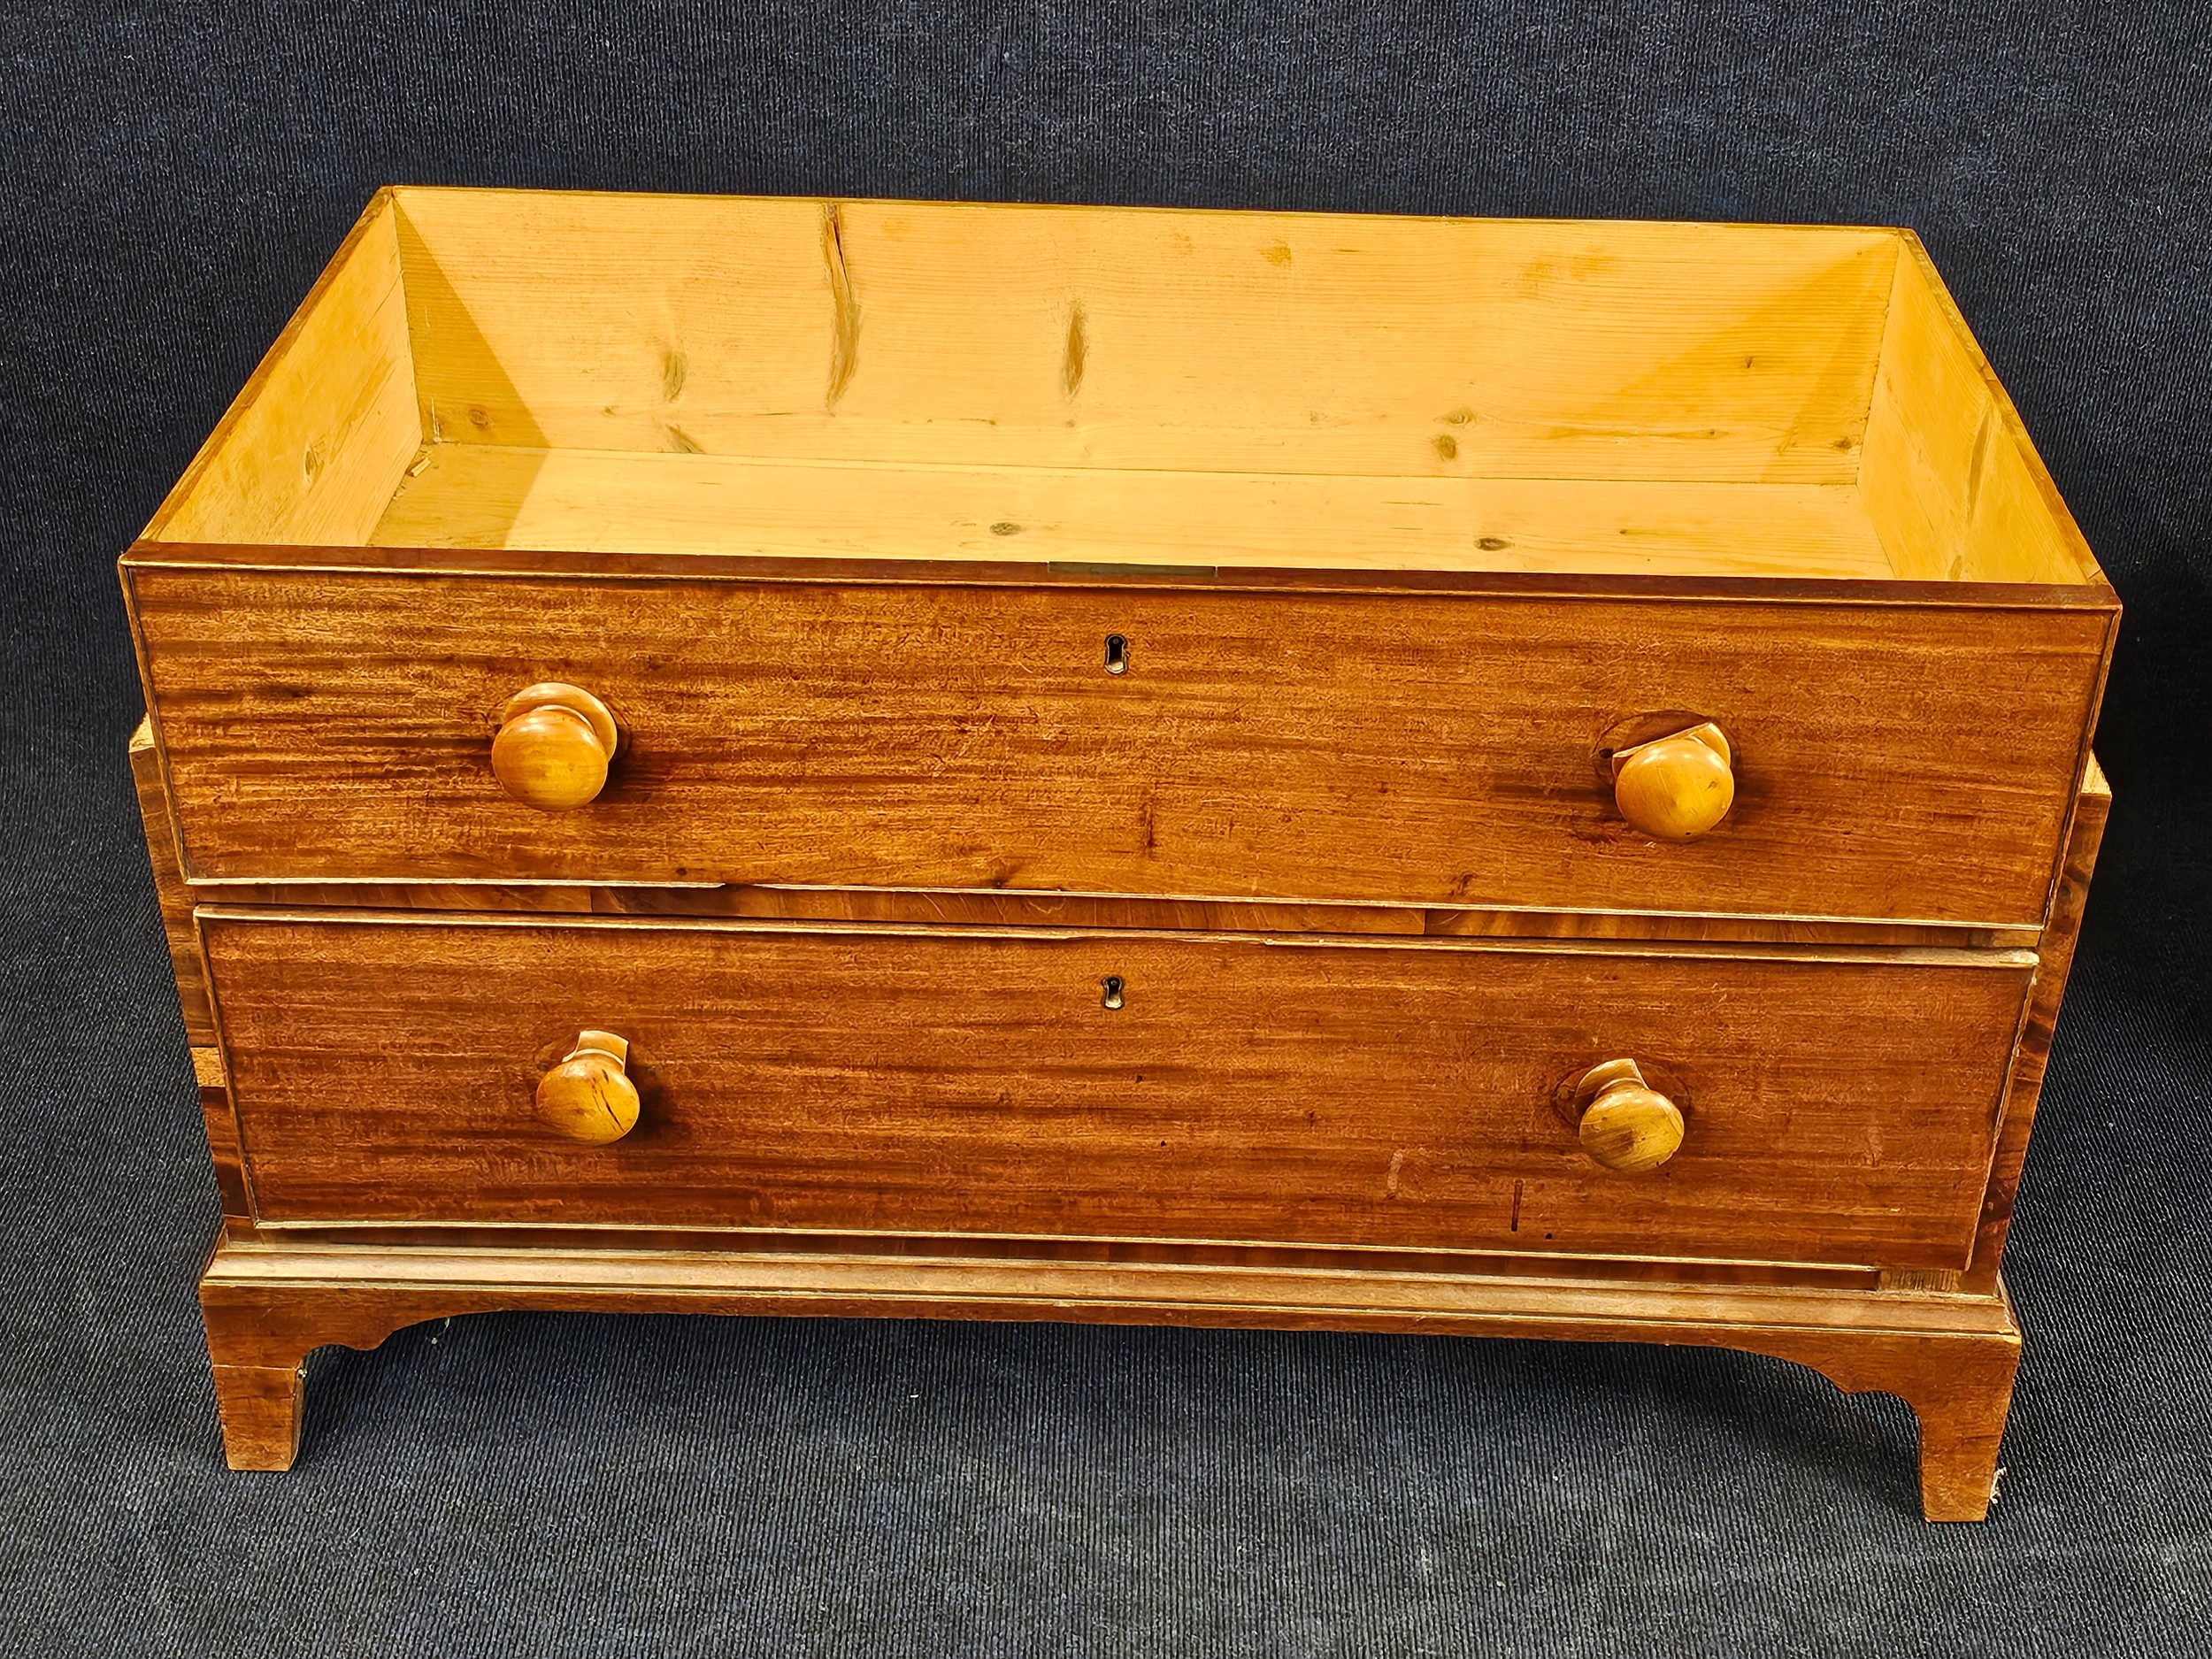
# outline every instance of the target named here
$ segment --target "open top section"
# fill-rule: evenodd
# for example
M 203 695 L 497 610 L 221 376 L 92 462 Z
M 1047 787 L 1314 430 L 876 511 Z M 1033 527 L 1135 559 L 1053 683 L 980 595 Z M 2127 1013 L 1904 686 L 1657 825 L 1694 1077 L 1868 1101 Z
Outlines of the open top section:
M 1474 219 L 399 188 L 381 193 L 146 534 L 150 541 L 1321 568 L 1891 579 L 2101 585 L 2101 578 L 1916 242 L 1886 229 Z

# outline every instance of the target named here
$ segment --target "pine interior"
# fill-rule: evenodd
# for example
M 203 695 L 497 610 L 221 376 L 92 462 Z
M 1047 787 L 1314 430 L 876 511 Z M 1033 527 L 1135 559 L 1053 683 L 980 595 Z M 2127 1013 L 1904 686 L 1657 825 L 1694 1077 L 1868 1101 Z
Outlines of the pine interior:
M 2099 579 L 2011 412 L 1915 242 L 1885 229 L 1488 220 L 403 188 L 383 193 L 147 533 L 165 541 L 1224 565 L 2079 582 Z

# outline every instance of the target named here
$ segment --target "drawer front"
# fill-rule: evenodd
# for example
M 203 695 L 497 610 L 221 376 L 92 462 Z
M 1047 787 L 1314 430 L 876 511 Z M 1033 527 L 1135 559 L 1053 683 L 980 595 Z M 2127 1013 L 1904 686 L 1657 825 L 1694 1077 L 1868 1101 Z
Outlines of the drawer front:
M 1994 1115 L 2033 961 L 2021 952 L 1787 954 L 1686 947 L 1663 952 L 1447 941 L 1372 945 L 1212 934 L 1000 933 L 969 931 L 204 911 L 202 923 L 258 1213 L 265 1220 L 520 1223 L 1192 1240 L 1793 1261 L 1952 1269 L 1963 1266 L 1984 1188 Z M 1601 1169 L 1582 1149 L 1560 1086 L 1597 1063 L 1625 1056 L 1668 1083 L 1687 1125 L 1672 1161 L 1642 1175 Z M 539 1120 L 534 1090 L 588 1029 L 626 1039 L 642 1112 L 627 1137 L 599 1147 L 565 1139 Z
M 795 883 L 2035 925 L 2043 913 L 2103 660 L 2103 614 L 2014 609 L 1434 595 L 767 584 L 318 572 L 264 572 L 147 566 L 132 573 L 151 695 L 191 871 L 197 879 Z M 1733 746 L 1735 805 L 1717 828 L 1686 845 L 1655 842 L 1622 821 L 1601 752 L 1628 724 L 1657 713 L 1717 721 Z M 606 785 L 588 804 L 546 812 L 507 796 L 489 760 L 503 708 L 526 685 L 565 680 L 603 699 L 621 732 Z M 1123 640 L 1122 672 L 1107 672 L 1108 638 Z

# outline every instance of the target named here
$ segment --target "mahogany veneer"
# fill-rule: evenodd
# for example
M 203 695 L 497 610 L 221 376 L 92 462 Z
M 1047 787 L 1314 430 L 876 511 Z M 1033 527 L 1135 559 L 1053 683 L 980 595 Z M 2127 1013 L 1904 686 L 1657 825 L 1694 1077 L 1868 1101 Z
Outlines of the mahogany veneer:
M 231 1463 L 287 1468 L 299 1446 L 304 1356 L 437 1316 L 517 1307 L 1139 1321 L 1693 1341 L 1774 1354 L 1915 1406 L 1930 1517 L 1985 1512 L 2020 1340 L 1997 1269 L 2108 796 L 2088 749 L 2118 606 L 1916 240 L 1893 230 L 1453 220 L 403 189 L 381 192 L 122 567 L 149 705 L 132 753 L 225 1218 L 201 1291 Z

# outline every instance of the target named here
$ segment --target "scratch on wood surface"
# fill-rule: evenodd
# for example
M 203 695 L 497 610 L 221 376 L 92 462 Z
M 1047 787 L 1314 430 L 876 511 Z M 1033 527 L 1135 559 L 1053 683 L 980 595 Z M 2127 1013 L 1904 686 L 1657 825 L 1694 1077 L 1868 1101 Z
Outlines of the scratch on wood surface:
M 852 286 L 842 244 L 841 212 L 837 203 L 825 204 L 823 229 L 824 251 L 833 305 L 831 359 L 826 407 L 833 410 L 843 394 L 856 366 L 860 311 Z
M 1993 405 L 1984 406 L 1972 442 L 1959 518 L 1959 543 L 1947 569 L 1948 580 L 1958 580 L 1964 568 L 1966 547 L 1970 544 L 1972 530 L 1985 480 L 1990 451 L 1998 424 Z
M 1394 1149 L 1389 1166 L 1386 1186 L 1386 1194 L 1394 1199 L 1399 1193 L 1400 1179 L 1405 1156 L 1403 1148 Z
M 940 750 L 934 757 L 935 764 L 931 768 L 930 776 L 942 775 L 950 766 L 965 762 L 980 740 L 995 735 L 999 716 L 996 712 L 986 712 L 979 718 L 964 719 L 959 723 L 959 741 L 949 749 Z M 1010 870 L 1017 866 L 1007 865 Z
M 1972 443 L 1966 481 L 1962 518 L 1962 527 L 1970 526 L 1972 523 L 1985 480 L 1985 470 L 1996 422 L 1994 408 L 1992 404 L 1983 409 Z
M 1524 1193 L 1524 1182 L 1517 1179 L 1514 1184 L 1509 1226 L 1509 1232 L 1517 1233 Z
M 1064 393 L 1071 401 L 1079 392 L 1085 371 L 1087 351 L 1086 317 L 1082 303 L 1079 301 L 1071 303 L 1063 365 Z

